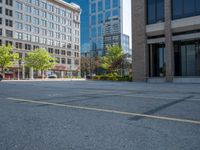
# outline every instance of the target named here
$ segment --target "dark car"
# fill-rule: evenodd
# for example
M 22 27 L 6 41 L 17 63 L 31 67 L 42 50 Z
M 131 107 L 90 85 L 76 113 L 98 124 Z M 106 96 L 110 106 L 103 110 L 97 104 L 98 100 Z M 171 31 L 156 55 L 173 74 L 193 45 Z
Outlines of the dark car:
M 0 74 L 0 81 L 3 80 L 3 75 Z

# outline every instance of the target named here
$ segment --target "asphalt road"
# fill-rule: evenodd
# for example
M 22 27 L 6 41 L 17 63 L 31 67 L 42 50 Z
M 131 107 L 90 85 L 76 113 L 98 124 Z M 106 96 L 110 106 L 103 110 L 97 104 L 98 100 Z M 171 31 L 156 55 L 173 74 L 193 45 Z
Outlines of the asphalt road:
M 23 82 L 8 82 L 4 81 L 0 83 L 0 150 L 196 150 L 200 149 L 200 84 L 155 84 L 119 82 L 103 82 L 81 81 L 47 81 L 41 82 L 37 81 Z

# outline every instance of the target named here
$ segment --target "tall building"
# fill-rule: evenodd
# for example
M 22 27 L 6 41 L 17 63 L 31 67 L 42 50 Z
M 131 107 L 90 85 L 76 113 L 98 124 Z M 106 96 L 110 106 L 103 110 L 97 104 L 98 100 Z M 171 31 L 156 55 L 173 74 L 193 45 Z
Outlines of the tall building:
M 105 52 L 106 46 L 111 45 L 117 44 L 121 46 L 123 49 L 125 53 L 127 53 L 131 54 L 131 45 L 132 43 L 130 42 L 132 38 L 131 29 L 131 0 L 90 0 L 89 5 L 90 14 L 89 23 L 89 27 L 90 49 L 91 55 L 95 55 L 101 56 L 105 54 Z
M 0 0 L 0 44 L 9 44 L 13 45 L 13 51 L 18 52 L 22 58 L 29 52 L 37 48 L 44 48 L 52 55 L 56 58 L 58 63 L 52 71 L 60 77 L 71 74 L 77 75 L 80 71 L 80 11 L 80 7 L 74 4 L 70 4 L 61 0 Z M 28 75 L 27 70 L 23 68 L 23 63 L 19 63 L 16 67 L 16 69 L 13 68 L 9 71 L 12 72 L 14 77 L 18 76 L 15 69 L 20 70 L 21 77 L 24 78 Z
M 171 81 L 178 82 L 182 81 L 187 82 L 196 82 L 200 80 L 200 12 L 200 0 L 133 0 L 132 6 L 133 34 L 133 47 L 134 51 L 133 56 L 133 80 L 138 81 L 159 80 L 173 82 Z
M 89 55 L 90 49 L 89 32 L 89 0 L 64 0 L 67 2 L 78 4 L 81 8 L 81 45 L 80 50 L 82 55 L 87 56 Z

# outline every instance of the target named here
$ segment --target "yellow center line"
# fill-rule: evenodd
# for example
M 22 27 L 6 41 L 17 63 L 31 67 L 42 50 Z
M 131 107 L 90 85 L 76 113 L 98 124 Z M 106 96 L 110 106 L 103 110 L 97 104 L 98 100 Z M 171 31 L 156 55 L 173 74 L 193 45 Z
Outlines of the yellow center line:
M 48 102 L 42 101 L 30 100 L 26 99 L 12 98 L 7 98 L 8 100 L 24 102 L 38 104 L 44 104 L 54 106 L 70 108 L 76 109 L 87 110 L 99 112 L 103 112 L 117 114 L 131 116 L 135 116 L 148 118 L 155 119 L 171 121 L 186 123 L 195 124 L 200 125 L 200 120 L 194 120 L 184 119 L 169 117 L 162 116 L 150 115 L 138 113 L 127 112 L 114 110 L 110 109 L 106 109 L 90 107 L 81 106 L 73 105 L 61 104 Z

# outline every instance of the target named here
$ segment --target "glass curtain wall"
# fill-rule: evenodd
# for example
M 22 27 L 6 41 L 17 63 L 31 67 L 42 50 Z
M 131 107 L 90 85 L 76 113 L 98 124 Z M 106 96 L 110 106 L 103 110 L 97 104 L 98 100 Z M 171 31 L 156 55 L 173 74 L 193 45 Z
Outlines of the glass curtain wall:
M 164 0 L 147 0 L 147 24 L 151 24 L 161 22 L 165 21 L 164 20 Z
M 172 0 L 172 18 L 174 19 L 178 19 L 188 17 L 199 15 L 200 15 L 200 0 Z
M 190 77 L 196 76 L 200 76 L 200 40 L 196 40 L 198 41 L 182 41 L 176 42 L 174 43 L 175 59 L 175 76 L 192 76 Z
M 152 77 L 164 77 L 166 73 L 166 66 L 165 49 L 165 45 L 163 44 L 150 44 L 149 47 L 149 76 Z

